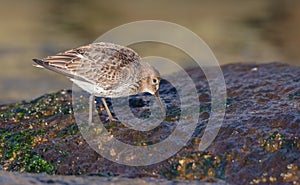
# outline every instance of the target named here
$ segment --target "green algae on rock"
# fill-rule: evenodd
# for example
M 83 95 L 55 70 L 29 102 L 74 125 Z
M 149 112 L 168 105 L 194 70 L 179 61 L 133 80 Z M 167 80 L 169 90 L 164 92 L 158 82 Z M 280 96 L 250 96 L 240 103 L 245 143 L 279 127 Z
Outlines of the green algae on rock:
M 27 130 L 23 130 L 16 132 L 0 132 L 1 136 L 0 140 L 1 148 L 0 146 L 1 161 L 5 170 L 14 171 L 19 171 L 34 172 L 38 173 L 42 172 L 53 173 L 54 168 L 52 164 L 48 161 L 44 160 L 41 155 L 33 151 L 35 137 L 42 132 L 41 128 L 40 130 L 25 129 Z

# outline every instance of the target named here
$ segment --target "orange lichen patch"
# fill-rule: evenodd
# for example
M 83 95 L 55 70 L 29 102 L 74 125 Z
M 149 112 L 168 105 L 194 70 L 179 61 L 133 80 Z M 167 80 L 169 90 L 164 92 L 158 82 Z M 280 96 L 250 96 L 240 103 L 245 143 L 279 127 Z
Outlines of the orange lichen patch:
M 250 184 L 254 184 L 267 183 L 269 178 L 268 179 L 267 173 L 263 173 L 261 177 L 254 179 L 251 181 L 250 180 Z
M 284 182 L 290 182 L 294 184 L 299 184 L 300 177 L 300 173 L 299 168 L 296 164 L 289 164 L 285 167 L 289 170 L 287 172 L 283 173 L 280 174 L 280 175 L 283 179 Z
M 284 147 L 294 147 L 300 149 L 299 138 L 297 137 L 287 138 L 282 134 L 278 133 L 280 132 L 275 131 L 268 136 L 270 137 L 264 138 L 259 138 L 259 142 L 258 140 L 259 145 L 263 147 L 265 151 L 269 152 L 273 152 L 278 150 Z
M 197 153 L 188 154 L 188 156 L 182 158 L 177 161 L 170 161 L 171 165 L 171 167 L 169 170 L 165 169 L 160 172 L 163 175 L 169 178 L 174 177 L 179 180 L 186 179 L 202 179 L 208 177 L 216 177 L 220 178 L 224 174 L 225 170 L 224 168 L 226 163 L 224 158 L 219 156 L 212 155 L 211 153 L 207 152 L 200 153 L 196 152 Z
M 282 134 L 281 134 L 278 132 L 273 132 L 275 133 L 271 133 L 273 134 L 271 135 L 266 139 L 259 138 L 261 139 L 259 139 L 259 143 L 263 148 L 264 146 L 264 150 L 268 151 L 273 152 L 281 148 L 283 144 L 284 141 L 283 140 Z
M 41 143 L 42 142 L 47 142 L 48 140 L 48 139 L 41 137 L 43 136 L 38 135 L 34 137 L 33 141 L 32 146 L 35 146 Z

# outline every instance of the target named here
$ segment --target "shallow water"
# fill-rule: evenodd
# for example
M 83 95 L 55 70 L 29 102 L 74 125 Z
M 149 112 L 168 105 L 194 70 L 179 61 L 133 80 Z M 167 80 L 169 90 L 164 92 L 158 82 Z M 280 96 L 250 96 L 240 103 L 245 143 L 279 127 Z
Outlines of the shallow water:
M 177 0 L 156 3 L 152 2 L 138 2 L 129 0 L 124 4 L 117 1 L 102 1 L 90 0 L 83 3 L 79 1 L 70 1 L 62 2 L 57 0 L 47 1 L 27 0 L 29 1 L 2 1 L 0 9 L 0 21 L 2 25 L 0 32 L 0 61 L 1 65 L 0 72 L 0 103 L 11 102 L 18 100 L 31 99 L 47 92 L 52 92 L 62 89 L 68 89 L 72 86 L 67 79 L 51 72 L 40 70 L 32 67 L 32 58 L 39 58 L 92 42 L 103 33 L 115 27 L 132 21 L 148 19 L 154 19 L 170 21 L 185 26 L 205 40 L 213 51 L 221 64 L 237 62 L 258 62 L 283 61 L 299 66 L 299 42 L 298 38 L 299 28 L 299 18 L 298 11 L 300 3 L 286 3 L 279 1 L 274 2 L 257 0 L 246 2 L 235 0 L 224 3 L 220 3 L 204 1 L 192 1 L 188 3 Z M 190 59 L 177 49 L 153 43 L 132 45 L 142 56 L 154 55 L 163 56 L 182 63 Z

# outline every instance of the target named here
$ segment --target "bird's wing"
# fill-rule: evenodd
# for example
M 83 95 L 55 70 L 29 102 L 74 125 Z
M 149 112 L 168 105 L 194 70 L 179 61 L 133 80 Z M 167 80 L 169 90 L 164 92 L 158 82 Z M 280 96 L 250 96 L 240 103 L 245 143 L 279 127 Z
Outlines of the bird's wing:
M 128 85 L 139 80 L 141 76 L 141 70 L 140 57 L 136 52 L 129 48 L 114 44 L 110 43 L 105 43 L 101 42 L 91 44 L 74 49 L 59 53 L 53 56 L 49 56 L 41 60 L 39 59 L 33 59 L 37 67 L 43 67 L 56 72 L 64 75 L 71 78 L 95 84 L 107 89 L 113 88 L 115 86 L 124 85 Z

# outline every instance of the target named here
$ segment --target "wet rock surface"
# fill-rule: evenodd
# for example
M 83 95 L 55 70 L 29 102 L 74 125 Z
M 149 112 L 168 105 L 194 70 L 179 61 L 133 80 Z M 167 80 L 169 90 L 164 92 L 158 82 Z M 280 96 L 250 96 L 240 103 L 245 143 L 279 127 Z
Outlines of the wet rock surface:
M 3 185 L 15 184 L 28 185 L 34 184 L 39 185 L 45 184 L 66 185 L 100 185 L 98 184 L 105 185 L 121 185 L 119 184 L 128 185 L 158 185 L 156 184 L 165 185 L 182 185 L 187 184 L 196 185 L 200 184 L 201 185 L 225 185 L 226 182 L 216 179 L 211 178 L 199 180 L 191 180 L 173 181 L 165 179 L 160 178 L 146 177 L 142 178 L 138 178 L 132 179 L 134 178 L 118 177 L 109 177 L 87 176 L 67 176 L 40 174 L 21 173 L 11 172 L 0 172 L 0 184 Z
M 9 184 L 18 184 L 8 179 L 29 177 L 35 179 L 41 177 L 49 180 L 38 182 L 45 185 L 50 182 L 52 178 L 68 184 L 75 176 L 56 176 L 60 175 L 77 175 L 79 179 L 78 184 L 85 177 L 92 181 L 84 181 L 85 184 L 89 182 L 93 183 L 94 178 L 99 178 L 104 182 L 114 179 L 118 182 L 122 178 L 154 183 L 161 180 L 165 183 L 172 183 L 168 180 L 192 180 L 211 179 L 205 182 L 239 184 L 269 184 L 300 183 L 300 67 L 291 66 L 280 63 L 272 63 L 268 64 L 237 64 L 227 65 L 222 67 L 226 83 L 227 93 L 226 115 L 217 137 L 205 152 L 197 150 L 210 115 L 210 102 L 211 98 L 209 86 L 203 73 L 197 69 L 187 70 L 196 85 L 200 103 L 198 124 L 189 143 L 173 156 L 159 163 L 146 166 L 128 166 L 112 162 L 104 158 L 92 149 L 84 139 L 73 116 L 72 99 L 72 92 L 68 90 L 42 96 L 35 100 L 0 106 L 0 165 L 2 169 L 0 179 Z M 105 121 L 107 116 L 100 103 L 97 109 L 100 118 L 104 123 L 105 128 L 118 139 L 128 144 L 136 146 L 143 146 L 161 142 L 176 128 L 176 122 L 180 117 L 181 113 L 178 95 L 175 90 L 166 80 L 161 83 L 160 94 L 167 107 L 167 118 L 156 128 L 148 132 L 135 131 L 117 122 L 111 122 Z M 152 101 L 151 96 L 145 94 L 130 97 L 130 102 L 133 114 L 139 117 L 146 117 L 150 115 L 147 107 Z M 36 175 L 12 173 L 5 171 L 40 173 L 44 172 L 55 176 Z

